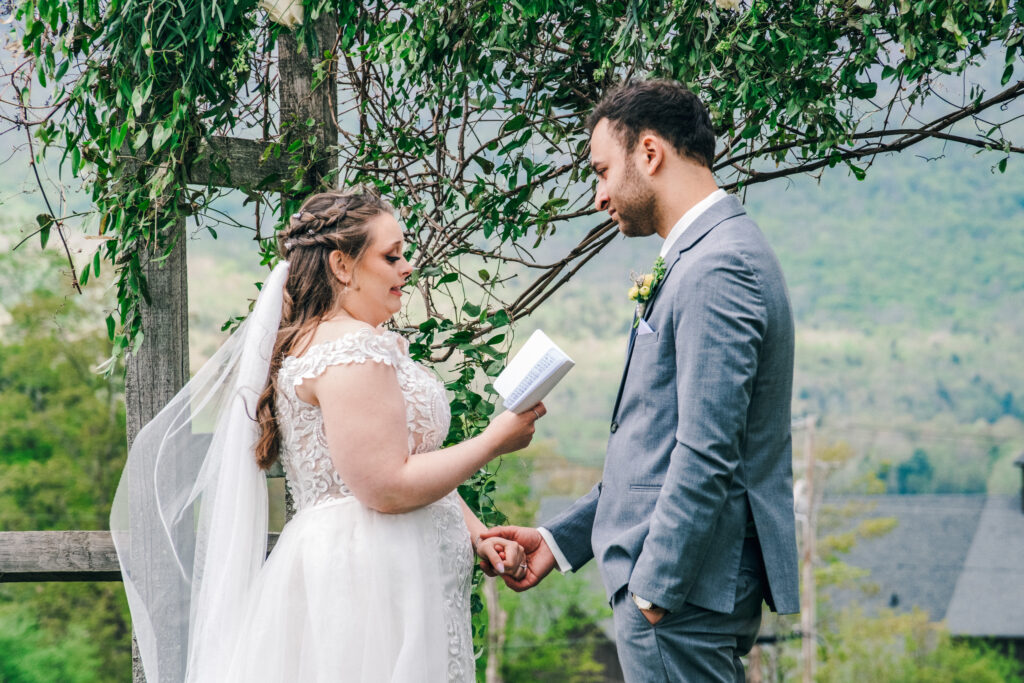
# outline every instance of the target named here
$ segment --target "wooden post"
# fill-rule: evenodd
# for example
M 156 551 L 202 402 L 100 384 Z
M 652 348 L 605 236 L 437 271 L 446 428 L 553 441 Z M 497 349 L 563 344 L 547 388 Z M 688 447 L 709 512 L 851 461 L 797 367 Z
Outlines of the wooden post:
M 748 683 L 763 683 L 761 655 L 762 650 L 761 646 L 755 644 L 750 651 L 748 658 L 748 664 L 747 679 Z
M 485 683 L 503 683 L 500 671 L 501 654 L 504 646 L 507 615 L 502 609 L 499 602 L 498 579 L 494 577 L 485 577 L 483 583 L 483 595 L 489 620 L 489 624 L 487 632 L 487 663 L 485 673 Z
M 319 46 L 319 54 L 309 55 L 304 47 L 300 47 L 293 34 L 282 31 L 278 44 L 280 127 L 286 144 L 306 130 L 305 123 L 311 119 L 317 140 L 313 158 L 305 160 L 312 164 L 304 179 L 313 192 L 337 185 L 336 175 L 331 175 L 338 165 L 337 149 L 338 141 L 337 110 L 337 59 L 333 52 L 338 33 L 337 15 L 330 13 L 317 18 L 314 28 Z M 320 65 L 325 75 L 322 82 L 313 89 L 315 69 Z M 332 50 L 331 59 L 325 60 L 323 55 L 326 50 Z M 332 179 L 325 182 L 327 175 Z
M 144 339 L 137 353 L 127 354 L 125 395 L 126 405 L 126 427 L 129 450 L 142 427 L 162 409 L 186 383 L 189 378 L 187 268 L 184 220 L 179 218 L 172 229 L 177 234 L 177 241 L 169 257 L 161 263 L 157 260 L 161 254 L 142 255 L 144 272 L 147 280 L 152 304 L 141 306 Z M 167 661 L 159 661 L 160 670 L 167 673 L 166 680 L 183 680 L 186 652 L 170 654 Z M 155 527 L 156 510 L 132 507 L 131 514 L 132 525 L 145 522 Z M 132 637 L 133 682 L 144 683 L 145 679 L 136 640 Z M 145 534 L 133 532 L 130 552 L 145 557 L 147 553 L 144 545 L 148 540 Z M 169 581 L 181 580 L 176 577 L 165 577 Z
M 300 47 L 293 34 L 282 32 L 278 44 L 280 124 L 285 145 L 305 130 L 305 121 L 313 120 L 317 140 L 315 158 L 304 160 L 312 163 L 304 178 L 304 184 L 316 191 L 337 186 L 337 175 L 331 175 L 338 165 L 337 149 L 338 139 L 337 114 L 337 59 L 334 53 L 323 67 L 325 75 L 323 82 L 314 90 L 313 83 L 316 66 L 324 62 L 324 50 L 333 49 L 338 32 L 337 15 L 329 12 L 316 20 L 315 31 L 319 45 L 319 54 L 312 56 Z M 285 486 L 286 519 L 290 520 L 295 511 L 290 491 Z M 325 182 L 326 175 L 331 177 Z
M 806 520 L 803 526 L 803 553 L 801 605 L 801 617 L 803 672 L 802 683 L 813 683 L 816 669 L 816 589 L 814 573 L 814 563 L 816 551 L 815 472 L 814 434 L 816 417 L 810 416 L 805 419 L 805 430 L 804 447 L 806 495 L 807 503 Z

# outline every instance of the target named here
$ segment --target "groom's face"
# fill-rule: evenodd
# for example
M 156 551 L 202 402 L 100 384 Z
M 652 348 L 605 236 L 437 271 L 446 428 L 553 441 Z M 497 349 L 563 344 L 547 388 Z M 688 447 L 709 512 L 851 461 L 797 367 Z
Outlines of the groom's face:
M 612 219 L 617 222 L 620 232 L 629 237 L 653 235 L 656 231 L 657 198 L 649 179 L 641 172 L 636 155 L 627 151 L 620 138 L 607 119 L 601 119 L 594 128 L 591 138 L 591 164 L 598 178 L 598 183 L 595 198 L 595 207 L 600 211 L 607 211 Z

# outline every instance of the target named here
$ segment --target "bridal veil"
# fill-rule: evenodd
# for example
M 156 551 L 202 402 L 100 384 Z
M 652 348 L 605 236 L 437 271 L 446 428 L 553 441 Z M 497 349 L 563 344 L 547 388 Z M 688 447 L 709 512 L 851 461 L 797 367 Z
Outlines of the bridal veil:
M 267 539 L 267 491 L 264 473 L 257 466 L 253 452 L 257 437 L 256 403 L 268 380 L 269 363 L 279 326 L 288 262 L 281 262 L 270 274 L 249 317 L 187 384 L 138 434 L 132 445 L 111 509 L 110 528 L 119 559 L 141 659 L 148 683 L 221 680 L 243 618 L 246 595 L 265 558 Z

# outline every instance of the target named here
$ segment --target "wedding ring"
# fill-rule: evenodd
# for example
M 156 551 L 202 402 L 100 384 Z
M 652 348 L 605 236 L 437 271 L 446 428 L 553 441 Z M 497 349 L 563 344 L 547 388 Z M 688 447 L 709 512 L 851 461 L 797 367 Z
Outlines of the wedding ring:
M 535 413 L 536 419 L 540 419 L 541 417 L 541 415 L 537 412 L 536 408 L 532 408 L 531 411 Z
M 521 564 L 520 563 L 519 567 L 524 570 L 528 568 L 528 563 L 525 563 L 525 562 Z

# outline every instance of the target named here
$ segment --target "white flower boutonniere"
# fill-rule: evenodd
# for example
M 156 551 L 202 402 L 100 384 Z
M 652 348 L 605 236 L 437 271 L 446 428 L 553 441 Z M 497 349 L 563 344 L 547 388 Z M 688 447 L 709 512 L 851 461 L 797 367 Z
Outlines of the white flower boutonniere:
M 304 19 L 303 6 L 301 0 L 260 0 L 259 6 L 267 12 L 271 20 L 285 27 L 290 29 L 302 24 Z
M 636 314 L 633 327 L 635 328 L 639 323 L 640 318 L 644 315 L 648 303 L 658 285 L 665 276 L 665 264 L 663 258 L 659 256 L 653 265 L 652 272 L 647 274 L 641 274 L 631 273 L 630 278 L 633 284 L 628 293 L 630 299 L 637 302 L 636 307 Z

